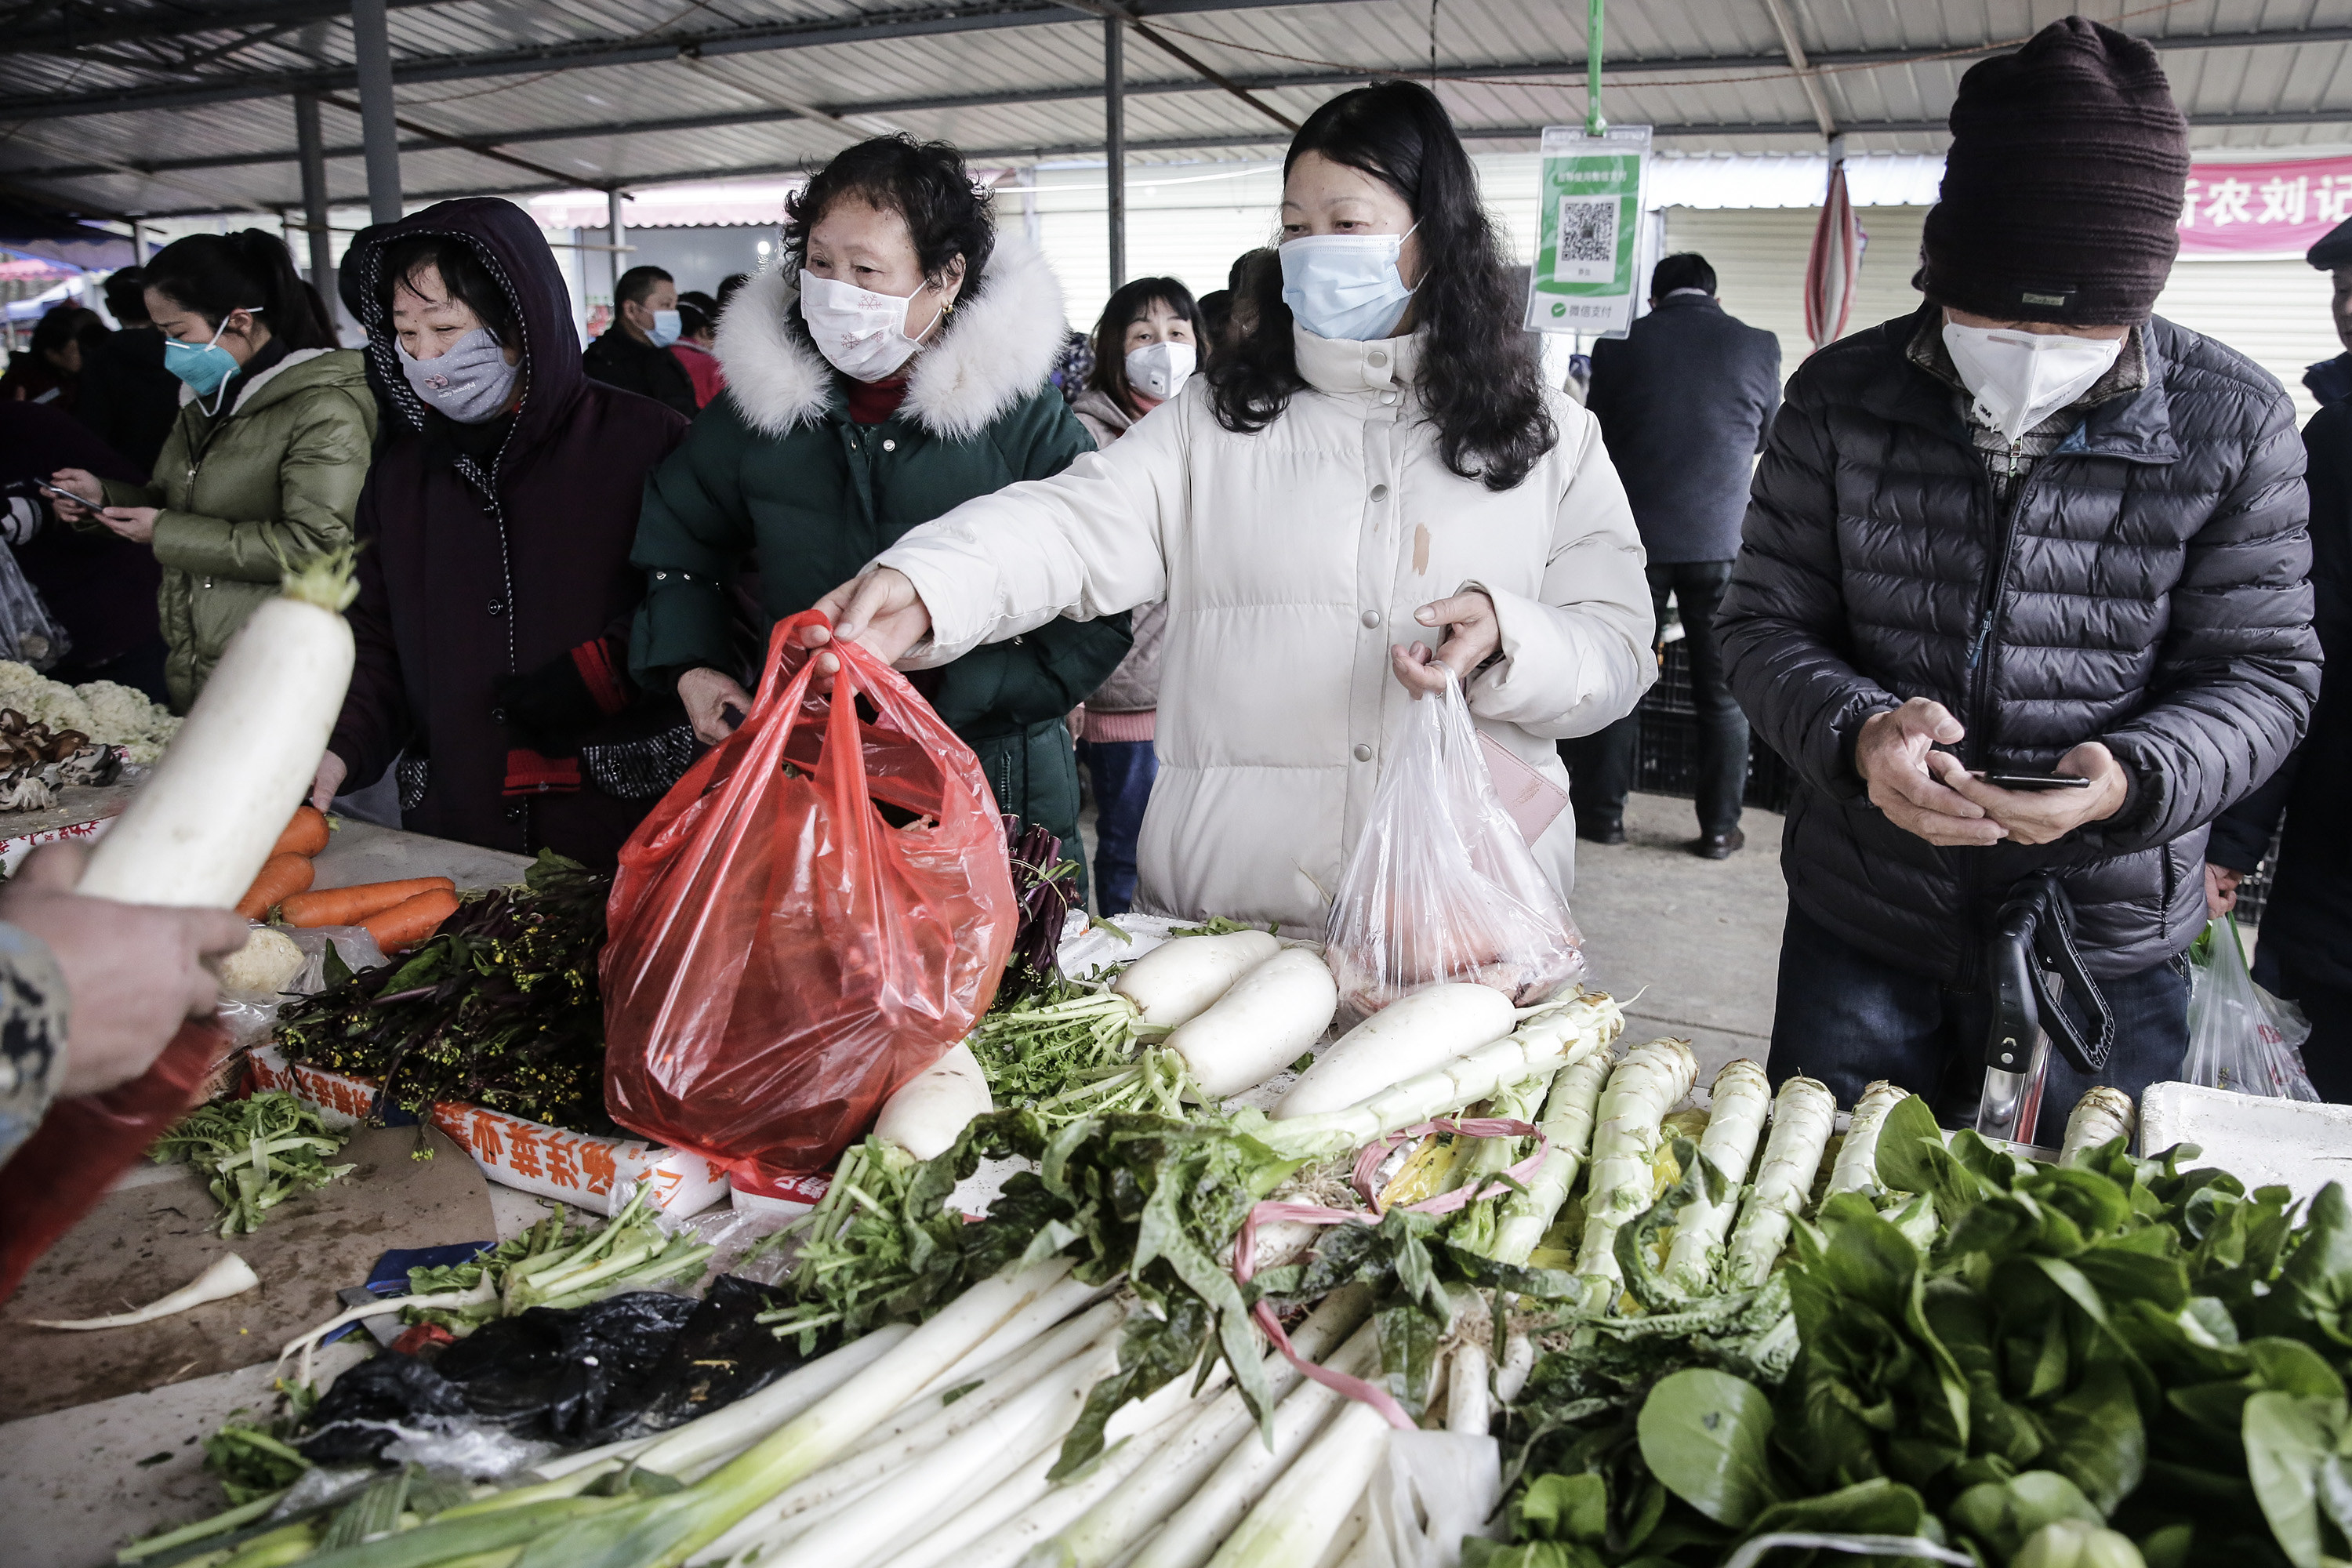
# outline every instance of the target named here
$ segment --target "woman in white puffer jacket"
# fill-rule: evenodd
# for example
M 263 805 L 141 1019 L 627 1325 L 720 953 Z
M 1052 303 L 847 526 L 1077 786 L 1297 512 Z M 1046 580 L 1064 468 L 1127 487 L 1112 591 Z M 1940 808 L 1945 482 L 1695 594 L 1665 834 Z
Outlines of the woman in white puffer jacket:
M 1478 729 L 1541 782 L 1502 763 L 1497 784 L 1538 798 L 1535 856 L 1565 895 L 1573 881 L 1574 833 L 1555 742 L 1592 732 L 1629 712 L 1655 674 L 1644 556 L 1624 493 L 1591 416 L 1544 384 L 1469 163 L 1440 104 L 1417 84 L 1391 82 L 1340 95 L 1310 117 L 1286 158 L 1280 298 L 1269 278 L 1251 336 L 1116 442 L 1049 479 L 1014 484 L 912 531 L 820 604 L 844 635 L 909 667 L 931 666 L 1066 616 L 1086 619 L 1165 599 L 1169 609 L 1156 734 L 1160 773 L 1142 828 L 1137 908 L 1150 912 L 1280 922 L 1287 934 L 1320 935 L 1328 899 L 1370 810 L 1382 763 L 1418 693 L 1444 689 L 1440 660 L 1462 677 Z

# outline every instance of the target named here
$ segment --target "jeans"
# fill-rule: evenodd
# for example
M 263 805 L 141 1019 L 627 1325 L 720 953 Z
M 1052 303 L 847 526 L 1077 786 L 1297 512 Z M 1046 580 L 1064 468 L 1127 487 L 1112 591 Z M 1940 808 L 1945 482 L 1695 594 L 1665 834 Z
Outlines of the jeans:
M 1989 1019 L 1989 997 L 1951 989 L 1935 978 L 1893 968 L 1853 948 L 1790 904 L 1784 930 L 1769 1072 L 1773 1087 L 1800 1073 L 1821 1080 L 1835 1093 L 1841 1110 L 1850 1110 L 1871 1081 L 1883 1079 L 1922 1095 L 1947 1126 L 1972 1124 L 1982 1085 L 1982 1047 Z M 2187 977 L 2174 960 L 2097 984 L 2116 1026 L 2107 1069 L 2095 1079 L 2079 1073 L 2053 1041 L 2036 1142 L 2053 1149 L 2063 1142 L 2065 1121 L 2078 1098 L 2096 1082 L 2112 1085 L 2138 1100 L 2148 1083 L 2178 1077 L 2187 1051 Z M 2061 1005 L 2081 1025 L 2080 998 L 2069 994 Z
M 1097 849 L 1095 859 L 1095 882 L 1098 910 L 1105 917 L 1128 911 L 1132 906 L 1138 880 L 1136 852 L 1141 822 L 1157 771 L 1156 754 L 1152 742 L 1081 742 L 1078 746 L 1079 759 L 1090 773 L 1097 813 Z
M 1657 620 L 1663 623 L 1670 592 L 1678 605 L 1687 648 L 1698 742 L 1696 805 L 1702 834 L 1726 835 L 1738 826 L 1748 768 L 1749 736 L 1748 721 L 1727 688 L 1713 625 L 1734 564 L 1728 561 L 1654 564 L 1646 568 Z M 1571 800 L 1580 826 L 1598 830 L 1621 824 L 1626 797 L 1636 779 L 1640 719 L 1639 710 L 1591 735 L 1560 742 L 1559 751 L 1571 776 Z

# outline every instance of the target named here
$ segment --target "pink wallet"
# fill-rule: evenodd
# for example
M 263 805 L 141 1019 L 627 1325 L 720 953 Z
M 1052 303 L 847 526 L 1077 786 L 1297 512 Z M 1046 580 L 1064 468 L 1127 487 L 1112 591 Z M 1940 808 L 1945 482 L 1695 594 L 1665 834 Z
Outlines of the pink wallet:
M 1532 845 L 1570 805 L 1568 793 L 1482 731 L 1478 738 L 1497 797 L 1526 841 Z

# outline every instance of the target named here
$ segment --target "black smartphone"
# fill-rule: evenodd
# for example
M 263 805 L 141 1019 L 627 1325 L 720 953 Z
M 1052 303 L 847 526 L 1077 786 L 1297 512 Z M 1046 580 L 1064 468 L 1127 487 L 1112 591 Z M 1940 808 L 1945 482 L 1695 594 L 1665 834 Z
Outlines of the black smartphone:
M 86 508 L 90 508 L 91 504 L 79 496 L 45 479 L 35 477 L 29 481 L 43 491 L 54 497 L 61 498 Z
M 1980 782 L 2000 788 L 2028 792 L 2032 792 L 2088 787 L 2092 781 L 2086 777 L 2050 774 L 2021 774 L 2000 773 L 1974 771 L 1970 775 Z

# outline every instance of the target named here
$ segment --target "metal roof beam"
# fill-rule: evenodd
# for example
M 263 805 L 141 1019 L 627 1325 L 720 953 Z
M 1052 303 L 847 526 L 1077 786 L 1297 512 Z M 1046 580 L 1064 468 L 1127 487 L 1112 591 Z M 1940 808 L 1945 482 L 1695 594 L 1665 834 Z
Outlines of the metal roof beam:
M 761 52 L 1076 22 L 1083 16 L 1058 0 L 983 0 L 980 3 L 877 13 L 850 20 L 797 21 L 667 37 L 577 40 L 470 55 L 415 58 L 394 63 L 395 82 L 412 84 L 668 60 L 681 56 Z M 181 107 L 355 87 L 355 72 L 348 67 L 327 69 L 224 76 L 214 81 L 165 83 L 67 95 L 27 94 L 0 99 L 0 120 L 31 120 Z M 2352 26 L 2152 37 L 2146 40 L 2159 50 L 2194 50 L 2352 42 Z M 1787 71 L 1786 56 L 1751 57 L 1682 57 L 1612 60 L 1605 68 L 1609 79 L 1705 71 Z M 1139 14 L 1150 18 L 1216 12 L 1353 3 L 1362 0 L 1157 0 Z M 1812 56 L 1808 62 L 1816 73 L 1919 59 L 1920 49 L 1853 51 Z M 1494 73 L 1532 76 L 1581 74 L 1580 61 L 1498 65 Z M 1995 52 L 1997 46 L 1958 47 L 1945 57 L 1956 60 Z M 1349 76 L 1332 72 L 1324 80 L 1365 79 L 1370 69 Z M 1486 74 L 1477 68 L 1455 67 L 1440 75 Z
M 0 56 L 18 54 L 70 54 L 88 47 L 163 38 L 185 37 L 254 26 L 292 27 L 314 22 L 348 20 L 350 0 L 263 0 L 255 4 L 226 5 L 197 10 L 158 9 L 128 18 L 116 14 L 89 24 L 68 21 L 16 31 L 0 37 Z M 443 0 L 386 0 L 389 9 L 446 3 Z
M 395 84 L 414 85 L 568 69 L 662 62 L 677 58 L 824 47 L 1039 26 L 1081 24 L 1087 18 L 1055 0 L 970 0 L 840 18 L 763 24 L 696 34 L 560 41 L 466 55 L 413 57 L 393 63 Z M 0 120 L 19 121 L 197 106 L 226 101 L 354 89 L 357 72 L 348 67 L 225 76 L 202 83 L 178 82 L 110 89 L 78 94 L 26 94 L 0 99 Z M 1155 0 L 1135 13 L 1150 19 L 1236 10 L 1264 10 L 1307 5 L 1362 4 L 1370 0 Z
M 807 174 L 825 162 L 819 159 L 640 174 L 612 182 L 625 189 L 695 181 Z M 1288 140 L 1277 132 L 1249 129 L 1227 133 L 1129 141 L 1129 153 L 1229 150 L 1282 146 Z M 1682 139 L 1788 135 L 1819 141 L 1818 124 L 1808 120 L 1774 122 L 1659 124 L 1653 129 L 1655 137 Z M 2236 128 L 2284 125 L 2352 125 L 2352 106 L 2332 110 L 2190 115 L 2191 127 Z M 967 160 L 981 164 L 1013 160 L 1100 155 L 1103 146 L 1097 141 L 964 149 Z M 409 193 L 410 201 L 429 201 L 483 195 L 519 196 L 599 187 L 571 181 L 541 185 L 478 185 Z M 1942 120 L 1852 121 L 1841 127 L 1844 136 L 1942 133 L 1948 127 Z M 1545 128 L 1543 124 L 1462 127 L 1465 142 L 1536 142 Z M 277 212 L 277 207 L 257 205 L 250 208 L 233 206 L 187 207 L 141 213 L 140 217 L 152 219 L 211 216 L 239 211 Z M 336 198 L 338 206 L 363 204 L 363 195 Z M 43 200 L 71 208 L 72 202 L 47 195 Z M 0 174 L 0 179 L 22 174 L 17 171 Z

